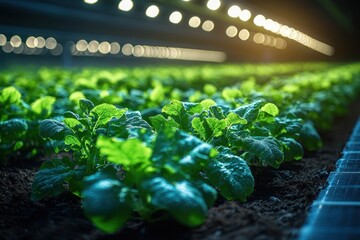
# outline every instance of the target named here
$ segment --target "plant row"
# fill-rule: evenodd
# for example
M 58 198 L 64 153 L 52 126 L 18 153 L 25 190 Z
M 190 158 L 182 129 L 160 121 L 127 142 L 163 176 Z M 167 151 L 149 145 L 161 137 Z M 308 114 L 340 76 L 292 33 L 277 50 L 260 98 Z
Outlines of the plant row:
M 225 87 L 206 82 L 202 89 L 184 90 L 167 85 L 165 81 L 150 81 L 147 89 L 132 89 L 125 94 L 108 89 L 78 89 L 63 96 L 42 96 L 28 105 L 16 87 L 2 88 L 0 97 L 1 111 L 1 131 L 0 146 L 4 154 L 3 159 L 17 150 L 25 149 L 33 155 L 37 153 L 63 153 L 44 162 L 33 180 L 32 200 L 37 200 L 58 195 L 67 190 L 81 197 L 85 213 L 96 226 L 107 232 L 113 232 L 119 229 L 130 219 L 137 216 L 150 221 L 169 216 L 188 226 L 197 226 L 204 222 L 207 210 L 213 205 L 218 194 L 229 200 L 245 201 L 254 189 L 254 180 L 249 166 L 257 166 L 278 168 L 283 162 L 301 159 L 305 150 L 317 150 L 322 144 L 316 127 L 329 128 L 334 115 L 344 112 L 348 103 L 360 92 L 360 65 L 350 64 L 320 71 L 300 73 L 290 76 L 274 77 L 266 83 L 253 77 Z M 66 88 L 86 81 L 82 79 L 60 83 L 56 88 Z M 135 97 L 130 93 L 135 90 L 139 91 Z M 92 91 L 97 91 L 97 95 L 88 94 Z

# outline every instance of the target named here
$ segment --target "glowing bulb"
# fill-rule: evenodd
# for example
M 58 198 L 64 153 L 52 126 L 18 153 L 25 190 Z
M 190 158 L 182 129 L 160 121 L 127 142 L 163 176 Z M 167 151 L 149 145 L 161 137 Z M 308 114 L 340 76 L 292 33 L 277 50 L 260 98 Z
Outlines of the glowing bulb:
M 266 20 L 266 18 L 262 15 L 257 15 L 254 19 L 253 21 L 256 26 L 262 27 L 264 24 Z
M 221 5 L 221 1 L 219 0 L 208 0 L 207 5 L 207 7 L 211 10 L 217 10 Z
M 229 26 L 226 30 L 226 35 L 229 37 L 235 37 L 237 35 L 238 29 L 234 26 Z
M 239 6 L 235 5 L 231 6 L 228 10 L 228 15 L 233 18 L 235 18 L 239 17 L 239 16 L 241 12 L 241 10 Z
M 6 53 L 11 53 L 14 49 L 14 47 L 10 44 L 12 43 L 7 42 L 2 46 L 2 50 Z
M 27 47 L 31 48 L 35 48 L 37 46 L 38 42 L 36 38 L 32 36 L 31 36 L 27 38 L 26 43 Z
M 90 4 L 94 4 L 99 1 L 97 0 L 84 0 L 85 3 Z
M 118 5 L 118 9 L 122 11 L 130 11 L 133 7 L 134 5 L 132 1 L 130 0 L 124 0 L 120 1 Z
M 88 51 L 91 53 L 96 53 L 99 49 L 99 42 L 95 40 L 92 40 L 92 42 L 91 40 L 87 46 Z
M 37 46 L 35 47 L 40 48 L 44 48 L 46 44 L 46 42 L 44 38 L 42 37 L 38 37 L 36 38 L 37 40 Z
M 250 37 L 250 33 L 247 29 L 243 29 L 239 31 L 239 38 L 244 41 L 245 41 Z
M 202 29 L 205 31 L 209 32 L 213 30 L 214 28 L 214 23 L 212 21 L 208 20 L 206 20 L 202 25 Z
M 105 41 L 106 42 L 101 42 L 99 46 L 99 52 L 103 54 L 108 54 L 110 52 L 111 48 L 111 47 L 110 43 Z
M 239 16 L 240 20 L 244 21 L 244 22 L 248 21 L 251 17 L 251 12 L 248 10 L 246 9 L 241 11 Z
M 199 27 L 201 23 L 201 19 L 199 17 L 195 16 L 194 16 L 190 18 L 189 21 L 189 26 L 193 28 L 195 28 Z
M 18 35 L 15 35 L 11 37 L 10 42 L 11 45 L 16 48 L 17 47 L 18 47 L 22 44 L 22 40 L 21 39 Z
M 156 18 L 154 17 L 158 16 L 159 12 L 160 12 L 159 8 L 155 5 L 152 5 L 148 7 L 146 11 L 146 16 L 147 16 L 151 18 Z
M 0 34 L 0 46 L 4 46 L 6 44 L 7 40 L 6 36 L 4 34 Z
M 176 11 L 174 11 L 169 17 L 169 21 L 174 24 L 178 24 L 182 19 L 182 14 L 180 12 Z
M 122 53 L 127 56 L 129 56 L 133 53 L 134 49 L 133 45 L 132 45 L 128 43 L 124 45 L 122 49 Z
M 52 38 L 54 37 L 50 37 L 46 39 L 45 42 L 45 47 L 50 50 L 50 49 L 54 49 L 56 47 L 57 43 L 56 39 Z
M 120 44 L 116 42 L 112 42 L 110 45 L 110 53 L 113 54 L 118 54 L 120 51 Z

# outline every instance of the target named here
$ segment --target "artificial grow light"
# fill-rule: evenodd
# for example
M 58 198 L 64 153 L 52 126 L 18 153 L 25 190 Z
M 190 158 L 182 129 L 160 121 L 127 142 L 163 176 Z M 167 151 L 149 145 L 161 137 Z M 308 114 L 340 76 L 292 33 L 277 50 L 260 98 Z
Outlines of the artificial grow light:
M 145 13 L 146 15 L 147 16 L 151 18 L 155 18 L 160 12 L 160 11 L 159 7 L 155 5 L 152 5 L 147 8 Z
M 199 27 L 201 23 L 201 19 L 199 17 L 195 16 L 194 16 L 190 18 L 189 21 L 189 26 L 193 28 L 195 28 Z
M 130 0 L 121 0 L 118 5 L 118 9 L 122 11 L 130 11 L 133 7 L 134 5 L 132 1 Z
M 85 3 L 90 4 L 94 4 L 98 2 L 98 0 L 84 0 Z
M 217 10 L 221 5 L 221 1 L 219 0 L 208 0 L 207 5 L 208 9 L 213 10 Z

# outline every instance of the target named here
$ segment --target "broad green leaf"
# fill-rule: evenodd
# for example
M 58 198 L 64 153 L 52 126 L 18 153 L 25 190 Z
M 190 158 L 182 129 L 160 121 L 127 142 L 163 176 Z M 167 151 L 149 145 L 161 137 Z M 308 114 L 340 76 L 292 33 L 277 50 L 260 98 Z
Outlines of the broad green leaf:
M 175 100 L 169 104 L 165 105 L 162 110 L 162 112 L 163 112 L 170 116 L 179 124 L 179 128 L 185 131 L 189 131 L 190 123 L 190 116 L 187 112 L 185 108 L 182 103 L 182 102 Z
M 38 115 L 42 115 L 45 117 L 49 117 L 52 112 L 53 104 L 55 103 L 56 99 L 53 97 L 49 96 L 45 96 L 36 100 L 36 101 L 31 104 L 31 107 L 32 111 Z
M 128 174 L 131 174 L 129 181 L 135 181 L 137 184 L 146 174 L 154 172 L 155 170 L 152 165 L 150 158 L 152 154 L 152 149 L 148 147 L 143 143 L 139 140 L 134 138 L 126 140 L 122 140 L 114 138 L 110 139 L 102 136 L 100 136 L 97 141 L 97 146 L 99 147 L 101 154 L 107 155 L 107 160 L 113 163 L 123 165 L 124 169 L 128 171 Z
M 232 154 L 220 153 L 205 169 L 205 173 L 208 178 L 209 182 L 220 191 L 220 194 L 228 200 L 236 200 L 245 201 L 248 196 L 253 192 L 254 188 L 254 179 L 250 170 L 246 162 L 241 158 Z
M 222 135 L 224 130 L 227 128 L 227 123 L 225 119 L 222 119 L 220 120 L 216 118 L 208 117 L 210 118 L 205 118 L 205 121 L 212 132 L 212 136 L 214 137 L 218 137 Z
M 78 104 L 78 102 L 81 107 L 81 103 L 79 103 L 81 99 L 85 99 L 86 98 L 84 94 L 83 93 L 79 91 L 74 91 L 76 92 L 71 93 L 69 97 L 69 100 L 77 104 Z
M 69 161 L 65 159 L 63 160 L 51 160 L 44 163 L 41 168 L 36 174 L 33 182 L 32 187 L 31 199 L 35 201 L 41 200 L 46 197 L 55 196 L 59 195 L 66 190 L 65 183 L 69 181 L 74 176 L 83 172 L 84 168 L 73 169 Z
M 206 99 L 200 102 L 201 107 L 202 105 L 203 110 L 208 110 L 211 108 L 209 107 L 215 106 L 217 105 L 215 101 L 211 99 Z
M 275 138 L 271 137 L 247 137 L 243 139 L 242 147 L 245 152 L 249 152 L 252 155 L 256 156 L 259 160 L 262 166 L 271 166 L 277 169 L 284 160 L 284 156 L 281 145 Z
M 209 96 L 211 96 L 217 92 L 217 88 L 213 85 L 208 83 L 209 84 L 205 84 L 203 88 L 204 93 L 208 95 Z
M 67 111 L 62 115 L 66 118 L 70 118 L 77 119 L 77 120 L 81 117 L 79 115 L 75 113 L 70 111 Z
M 212 207 L 217 197 L 217 190 L 213 187 L 206 183 L 202 181 L 197 181 L 193 182 L 193 184 L 196 188 L 196 189 L 200 191 L 206 203 L 208 208 Z
M 304 153 L 302 145 L 294 139 L 292 138 L 286 138 L 284 137 L 280 139 L 280 140 L 283 146 L 284 156 L 285 161 L 301 160 L 303 156 Z
M 153 153 L 152 160 L 158 166 L 162 166 L 166 164 L 170 164 L 180 172 L 177 173 L 181 174 L 180 169 L 187 174 L 191 174 L 192 173 L 197 174 L 210 159 L 213 153 L 213 148 L 208 144 L 193 136 L 182 131 L 177 130 L 176 132 L 165 132 L 166 128 L 164 131 L 158 133 L 153 149 Z
M 27 124 L 24 120 L 20 119 L 12 119 L 2 122 L 0 122 L 0 144 L 5 143 L 10 143 L 17 140 L 18 139 L 22 136 L 25 135 L 28 129 L 28 125 Z
M 267 103 L 262 107 L 261 107 L 260 111 L 265 112 L 274 117 L 278 115 L 279 114 L 279 110 L 275 104 L 271 103 Z
M 263 101 L 256 101 L 254 102 L 240 107 L 232 111 L 241 117 L 245 119 L 249 122 L 252 122 L 256 120 L 258 115 L 259 111 L 265 104 Z
M 313 151 L 318 149 L 322 147 L 322 142 L 320 137 L 317 131 L 311 122 L 310 123 L 309 121 L 304 123 L 301 129 L 300 136 L 300 141 L 304 148 L 308 150 Z
M 184 107 L 182 103 L 179 101 L 175 100 L 170 103 L 165 105 L 162 109 L 162 113 L 163 112 L 171 116 L 177 116 L 181 115 L 181 112 L 184 111 Z
M 79 102 L 79 106 L 82 112 L 86 113 L 84 114 L 89 114 L 90 112 L 95 106 L 90 100 L 86 99 L 80 99 Z
M 84 189 L 82 192 L 82 202 L 85 214 L 89 217 L 93 224 L 102 230 L 107 233 L 113 233 L 120 229 L 132 215 L 132 209 L 128 199 L 128 193 L 127 188 L 123 186 L 121 182 L 114 176 L 110 176 L 99 172 L 86 178 L 84 184 Z
M 152 102 L 159 103 L 163 101 L 165 97 L 165 91 L 164 87 L 160 84 L 157 84 L 153 90 L 151 92 L 149 96 L 149 98 Z
M 203 124 L 205 123 L 198 117 L 194 117 L 196 118 L 193 118 L 192 122 L 192 126 L 195 131 L 195 132 L 199 134 L 200 138 L 206 140 L 207 138 L 206 130 Z
M 76 146 L 81 147 L 81 143 L 79 139 L 76 136 L 72 135 L 66 135 L 64 141 L 65 144 L 72 146 Z
M 69 128 L 63 123 L 53 119 L 47 119 L 42 121 L 41 120 L 39 128 L 40 130 L 40 135 L 44 138 L 49 138 L 55 140 L 64 140 L 65 136 L 71 132 Z
M 185 225 L 192 227 L 196 227 L 203 223 L 206 217 L 207 209 L 207 205 L 200 191 L 194 187 L 191 183 L 185 180 L 177 182 L 170 182 L 163 178 L 157 177 L 144 182 L 141 186 L 140 193 L 145 202 L 150 205 L 159 210 L 167 210 L 176 220 Z
M 127 128 L 142 128 L 151 129 L 151 127 L 142 117 L 140 112 L 138 111 L 128 111 L 125 113 L 126 119 L 126 124 Z
M 0 99 L 0 103 L 5 104 L 15 104 L 20 102 L 21 98 L 21 94 L 15 87 L 9 86 L 11 87 L 7 87 L 1 90 Z
M 80 132 L 84 132 L 86 128 L 79 120 L 72 118 L 65 118 L 63 121 L 69 129 L 73 130 L 72 131 L 76 133 Z
M 226 119 L 225 118 L 224 112 L 222 107 L 217 105 L 213 105 L 215 106 L 211 106 L 209 109 L 213 117 L 214 117 L 220 120 L 222 119 Z
M 109 122 L 111 118 L 120 118 L 126 111 L 126 109 L 119 109 L 117 108 L 113 105 L 104 103 L 94 107 L 90 112 L 90 115 L 92 115 L 96 117 L 97 118 L 95 126 L 100 126 L 104 125 Z
M 177 128 L 180 126 L 174 119 L 169 117 L 167 120 L 163 115 L 159 114 L 158 115 L 151 117 L 150 116 L 150 121 L 155 130 L 159 131 L 160 130 L 164 128 L 171 127 Z
M 229 127 L 235 124 L 246 124 L 247 122 L 247 120 L 232 112 L 230 112 L 226 117 L 225 122 L 226 120 L 227 127 Z

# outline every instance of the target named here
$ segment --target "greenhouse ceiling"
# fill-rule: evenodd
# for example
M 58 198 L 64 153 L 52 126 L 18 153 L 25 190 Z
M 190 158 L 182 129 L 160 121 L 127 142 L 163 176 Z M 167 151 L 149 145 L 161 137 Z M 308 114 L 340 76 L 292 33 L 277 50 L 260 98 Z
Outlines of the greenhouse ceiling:
M 133 54 L 133 46 L 138 46 L 139 52 L 164 47 L 170 58 L 172 50 L 176 56 L 181 54 L 186 58 L 190 58 L 184 52 L 208 50 L 202 58 L 210 59 L 214 55 L 214 61 L 267 61 L 290 60 L 349 60 L 357 58 L 359 54 L 357 43 L 359 38 L 358 27 L 358 17 L 354 3 L 331 0 L 323 0 L 283 1 L 277 0 L 267 1 L 253 0 L 243 1 L 209 0 L 155 0 L 151 1 L 129 0 L 77 0 L 71 1 L 49 0 L 0 0 L 0 6 L 2 13 L 0 24 L 0 33 L 4 42 L 14 45 L 10 40 L 12 36 L 18 36 L 24 44 L 29 37 L 53 38 L 62 43 L 61 50 L 65 51 L 69 42 L 75 46 L 82 39 L 88 44 L 95 41 L 97 50 L 103 43 L 103 49 L 107 48 L 110 44 L 119 42 L 119 46 L 127 44 L 129 52 Z M 204 52 L 195 52 L 196 57 Z

